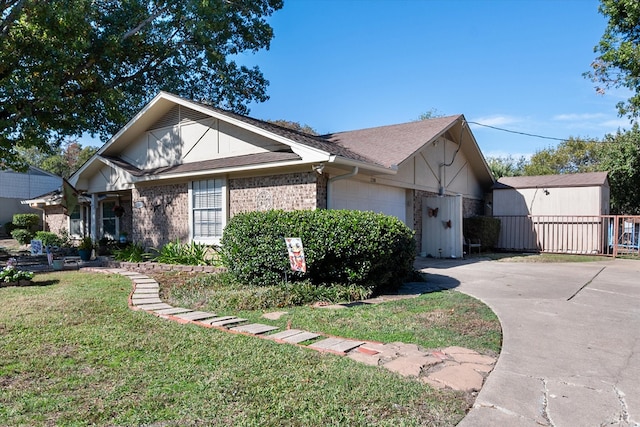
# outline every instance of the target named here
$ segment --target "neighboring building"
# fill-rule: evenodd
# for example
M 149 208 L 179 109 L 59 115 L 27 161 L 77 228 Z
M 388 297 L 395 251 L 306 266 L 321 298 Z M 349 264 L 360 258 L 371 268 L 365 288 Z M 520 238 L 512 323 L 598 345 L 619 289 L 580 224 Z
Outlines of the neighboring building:
M 40 169 L 36 167 L 30 166 L 26 172 L 18 172 L 11 170 L 6 170 L 0 171 L 0 225 L 11 222 L 14 214 L 19 213 L 40 213 L 30 207 L 21 203 L 22 200 L 31 198 L 53 190 L 61 186 L 62 179 L 55 175 Z
M 229 218 L 240 212 L 274 209 L 346 209 L 369 210 L 395 215 L 416 231 L 421 253 L 436 256 L 462 256 L 462 217 L 483 213 L 484 197 L 493 184 L 492 175 L 463 116 L 459 115 L 323 136 L 313 136 L 187 100 L 162 91 L 68 180 L 91 201 L 78 212 L 78 218 L 94 238 L 113 237 L 126 230 L 130 239 L 149 247 L 158 247 L 172 240 L 217 243 Z M 46 209 L 53 215 L 63 215 L 52 206 Z
M 570 174 L 534 176 L 504 177 L 500 178 L 494 186 L 493 197 L 493 216 L 522 215 L 603 215 L 609 214 L 610 191 L 606 172 L 593 172 Z
M 502 249 L 587 253 L 601 253 L 607 238 L 607 225 L 600 216 L 609 214 L 610 189 L 606 172 L 535 176 L 501 177 L 494 186 L 493 195 L 493 215 L 501 220 L 501 231 L 499 245 Z

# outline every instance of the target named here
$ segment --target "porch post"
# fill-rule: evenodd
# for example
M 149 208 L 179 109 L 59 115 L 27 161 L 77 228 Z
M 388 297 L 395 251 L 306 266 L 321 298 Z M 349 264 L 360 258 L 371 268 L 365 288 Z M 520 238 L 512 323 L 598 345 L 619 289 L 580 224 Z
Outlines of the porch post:
M 98 234 L 97 214 L 98 210 L 98 197 L 95 193 L 91 195 L 91 204 L 90 209 L 91 221 L 91 225 L 90 236 L 94 241 L 97 240 Z

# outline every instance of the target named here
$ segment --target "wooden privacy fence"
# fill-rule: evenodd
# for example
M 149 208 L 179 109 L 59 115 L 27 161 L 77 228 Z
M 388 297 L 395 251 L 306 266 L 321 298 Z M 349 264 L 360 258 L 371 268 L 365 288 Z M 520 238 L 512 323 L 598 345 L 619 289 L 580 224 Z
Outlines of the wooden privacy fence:
M 500 236 L 497 249 L 509 251 L 526 251 L 558 253 L 609 255 L 607 256 L 630 255 L 640 256 L 640 216 L 618 215 L 588 216 L 569 216 L 530 215 L 526 216 L 496 216 L 501 222 Z

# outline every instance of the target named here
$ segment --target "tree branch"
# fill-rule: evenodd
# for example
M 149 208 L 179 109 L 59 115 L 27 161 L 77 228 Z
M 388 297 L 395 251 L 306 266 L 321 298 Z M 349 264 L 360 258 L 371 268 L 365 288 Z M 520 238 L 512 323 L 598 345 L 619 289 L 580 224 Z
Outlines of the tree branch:
M 1 21 L 2 25 L 0 29 L 0 38 L 6 37 L 9 31 L 14 24 L 17 18 L 25 4 L 25 0 L 18 0 L 12 5 L 9 3 L 4 9 L 3 7 L 2 13 L 10 8 L 9 14 Z

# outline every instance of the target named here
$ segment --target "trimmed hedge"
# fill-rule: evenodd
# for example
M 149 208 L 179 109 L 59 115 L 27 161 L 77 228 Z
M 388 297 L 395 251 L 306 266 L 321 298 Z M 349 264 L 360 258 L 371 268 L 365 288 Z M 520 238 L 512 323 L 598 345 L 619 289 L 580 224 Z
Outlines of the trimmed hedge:
M 497 247 L 500 231 L 500 221 L 498 218 L 482 216 L 463 218 L 463 233 L 466 238 L 480 239 L 483 249 L 488 250 L 492 250 Z
M 398 219 L 394 217 L 370 212 L 337 210 L 290 211 L 273 210 L 265 212 L 252 212 L 235 215 L 225 228 L 222 240 L 221 256 L 223 263 L 238 280 L 247 284 L 267 286 L 283 283 L 286 273 L 289 281 L 308 279 L 315 285 L 343 284 L 365 286 L 375 293 L 397 289 L 408 275 L 412 273 L 415 254 L 414 232 Z M 307 268 L 307 274 L 291 271 L 284 237 L 301 237 L 304 248 Z
M 25 229 L 32 230 L 37 227 L 40 222 L 40 216 L 37 214 L 14 214 L 12 222 L 15 228 L 20 228 Z
M 29 243 L 35 235 L 35 231 L 40 221 L 39 215 L 35 214 L 14 214 L 12 222 L 14 227 L 10 234 L 17 241 L 21 244 L 25 245 Z

